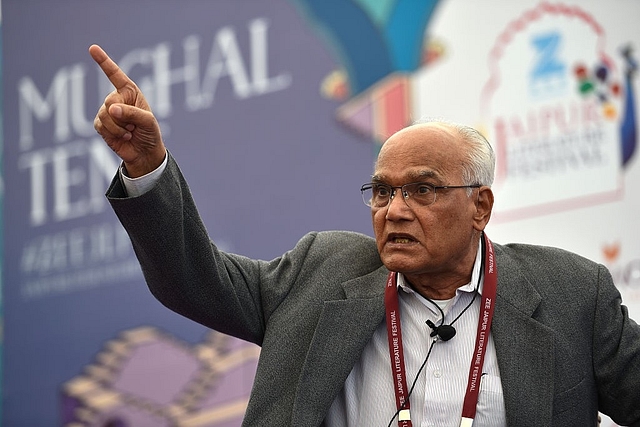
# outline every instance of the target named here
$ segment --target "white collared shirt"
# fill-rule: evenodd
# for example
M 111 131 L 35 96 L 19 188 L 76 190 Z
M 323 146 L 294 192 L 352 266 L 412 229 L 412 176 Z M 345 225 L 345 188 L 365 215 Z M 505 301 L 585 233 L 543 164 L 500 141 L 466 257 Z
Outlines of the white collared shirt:
M 460 427 L 462 408 L 477 331 L 481 299 L 479 294 L 470 306 L 454 324 L 456 335 L 449 341 L 437 340 L 424 368 L 418 377 L 410 397 L 412 426 Z M 325 420 L 327 427 L 386 427 L 397 410 L 389 355 L 386 320 L 377 329 L 347 379 L 343 388 L 334 401 Z M 400 315 L 407 380 L 407 385 L 410 389 L 434 339 L 430 337 L 431 329 L 425 323 L 428 318 L 436 325 L 441 325 L 441 313 L 436 307 L 406 284 L 403 275 L 398 276 Z M 494 343 L 490 334 L 481 377 L 480 390 L 474 427 L 495 427 L 506 426 L 504 402 Z M 481 251 L 478 251 L 470 283 L 457 289 L 455 296 L 445 308 L 445 324 L 450 324 L 470 303 L 475 293 L 475 285 L 480 279 Z M 479 283 L 478 292 L 481 296 L 483 285 Z M 390 425 L 398 426 L 397 417 Z

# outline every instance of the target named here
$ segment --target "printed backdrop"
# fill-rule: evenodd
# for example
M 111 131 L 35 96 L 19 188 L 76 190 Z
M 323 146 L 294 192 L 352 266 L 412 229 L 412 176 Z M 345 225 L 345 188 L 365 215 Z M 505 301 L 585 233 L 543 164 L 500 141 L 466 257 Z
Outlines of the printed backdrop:
M 226 0 L 44 1 L 2 0 L 3 189 L 3 339 L 2 420 L 4 426 L 102 427 L 107 426 L 240 426 L 260 348 L 208 330 L 167 310 L 150 296 L 127 238 L 103 196 L 119 162 L 93 130 L 93 116 L 111 87 L 86 52 L 91 43 L 100 43 L 145 92 L 161 124 L 167 145 L 183 169 L 210 234 L 222 249 L 257 258 L 272 259 L 290 248 L 309 230 L 347 229 L 372 234 L 368 209 L 362 203 L 358 187 L 369 179 L 377 151 L 386 137 L 416 119 L 431 115 L 464 122 L 483 130 L 498 154 L 495 213 L 487 232 L 498 243 L 518 241 L 564 247 L 608 266 L 633 317 L 640 320 L 640 203 L 636 98 L 640 3 L 633 0 L 545 2 L 532 1 L 413 0 Z

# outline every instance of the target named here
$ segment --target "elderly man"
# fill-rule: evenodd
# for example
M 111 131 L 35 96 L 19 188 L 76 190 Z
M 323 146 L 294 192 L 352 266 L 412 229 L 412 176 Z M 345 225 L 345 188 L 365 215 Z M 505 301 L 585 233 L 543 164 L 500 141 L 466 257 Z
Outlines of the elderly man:
M 599 410 L 621 423 L 640 427 L 640 327 L 630 319 L 606 268 L 562 250 L 523 245 L 494 245 L 484 233 L 493 205 L 492 183 L 495 158 L 489 143 L 477 132 L 465 126 L 441 122 L 417 124 L 397 132 L 382 147 L 371 182 L 361 186 L 364 200 L 371 208 L 375 239 L 349 232 L 323 232 L 306 234 L 292 250 L 269 263 L 219 251 L 209 238 L 177 164 L 164 147 L 156 119 L 139 89 L 97 45 L 89 52 L 115 86 L 96 116 L 95 128 L 124 162 L 108 191 L 109 201 L 129 234 L 151 291 L 166 307 L 209 327 L 262 346 L 261 355 L 244 426 L 423 426 L 595 426 Z

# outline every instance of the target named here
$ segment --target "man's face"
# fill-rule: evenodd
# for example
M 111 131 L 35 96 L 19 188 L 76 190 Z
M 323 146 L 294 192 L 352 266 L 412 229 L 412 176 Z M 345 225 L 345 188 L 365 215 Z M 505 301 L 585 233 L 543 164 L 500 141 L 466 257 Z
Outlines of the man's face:
M 484 225 L 479 226 L 474 218 L 477 208 L 478 190 L 474 188 L 471 196 L 467 196 L 467 189 L 437 189 L 435 202 L 429 205 L 409 208 L 399 189 L 386 207 L 372 209 L 373 226 L 378 248 L 382 261 L 389 270 L 403 273 L 413 283 L 436 277 L 457 277 L 462 269 L 464 277 L 468 275 L 476 253 L 479 234 Z M 407 128 L 393 135 L 382 147 L 372 180 L 394 186 L 401 186 L 408 183 L 425 182 L 435 186 L 451 186 L 467 184 L 462 181 L 462 164 L 466 148 L 458 140 L 456 133 L 443 125 L 433 124 L 422 124 Z

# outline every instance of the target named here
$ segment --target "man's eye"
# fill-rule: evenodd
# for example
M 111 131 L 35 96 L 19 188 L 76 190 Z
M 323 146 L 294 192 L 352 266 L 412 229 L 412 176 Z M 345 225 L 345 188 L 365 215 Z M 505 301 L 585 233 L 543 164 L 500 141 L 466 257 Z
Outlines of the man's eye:
M 422 184 L 417 186 L 415 193 L 419 195 L 423 195 L 430 194 L 432 191 L 432 187 L 428 185 L 424 184 Z
M 377 197 L 385 197 L 389 196 L 390 192 L 389 188 L 385 186 L 374 186 L 373 188 L 373 192 L 376 196 Z

